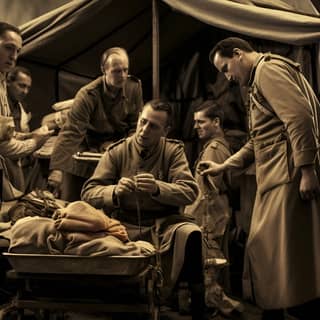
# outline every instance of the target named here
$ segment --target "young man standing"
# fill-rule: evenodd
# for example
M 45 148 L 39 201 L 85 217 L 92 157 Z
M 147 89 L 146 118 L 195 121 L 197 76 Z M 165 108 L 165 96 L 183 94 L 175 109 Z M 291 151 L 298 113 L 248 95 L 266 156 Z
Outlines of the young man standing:
M 229 261 L 228 244 L 229 246 L 228 231 L 231 215 L 231 209 L 227 193 L 231 183 L 230 175 L 222 173 L 216 176 L 202 176 L 195 172 L 195 178 L 198 184 L 200 191 L 196 201 L 185 209 L 185 213 L 192 215 L 196 219 L 196 223 L 202 228 L 204 240 L 203 246 L 204 250 L 205 266 L 206 304 L 209 309 L 218 310 L 225 315 L 229 315 L 233 312 L 241 311 L 242 307 L 240 303 L 228 297 L 225 293 L 224 286 L 229 284 L 228 277 L 228 269 L 222 265 L 226 265 Z M 207 100 L 198 107 L 194 113 L 194 128 L 201 144 L 202 148 L 196 161 L 195 168 L 200 161 L 214 161 L 218 163 L 222 163 L 231 156 L 231 152 L 229 144 L 225 138 L 223 126 L 224 115 L 221 106 L 211 100 Z M 221 261 L 220 265 L 215 261 Z

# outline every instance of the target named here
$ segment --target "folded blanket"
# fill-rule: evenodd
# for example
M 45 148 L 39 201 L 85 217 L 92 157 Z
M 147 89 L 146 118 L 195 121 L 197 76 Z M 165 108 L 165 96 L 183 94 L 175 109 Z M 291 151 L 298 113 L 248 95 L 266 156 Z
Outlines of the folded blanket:
M 95 208 L 83 201 L 76 201 L 71 203 L 67 207 L 60 209 L 56 210 L 52 217 L 55 221 L 55 225 L 56 229 L 62 232 L 106 232 L 107 235 L 112 235 L 124 242 L 128 241 L 128 236 L 125 228 L 119 221 L 109 217 L 102 211 Z
M 14 225 L 11 229 L 11 234 L 10 245 L 8 251 L 14 253 L 23 253 L 52 254 L 59 254 L 63 253 L 65 245 L 65 241 L 61 233 L 57 231 L 54 225 L 54 221 L 50 218 L 42 217 L 34 216 L 36 217 L 27 217 L 19 219 Z
M 148 256 L 154 253 L 155 249 L 150 243 L 143 241 L 138 241 L 134 242 L 130 241 L 124 242 L 115 236 L 109 235 L 104 231 L 100 232 L 61 232 L 56 229 L 54 220 L 50 218 L 35 216 L 37 217 L 27 217 L 19 219 L 11 229 L 11 239 L 8 251 L 12 253 L 43 254 L 64 254 L 69 255 L 92 256 L 102 255 L 107 256 L 117 255 L 134 256 Z

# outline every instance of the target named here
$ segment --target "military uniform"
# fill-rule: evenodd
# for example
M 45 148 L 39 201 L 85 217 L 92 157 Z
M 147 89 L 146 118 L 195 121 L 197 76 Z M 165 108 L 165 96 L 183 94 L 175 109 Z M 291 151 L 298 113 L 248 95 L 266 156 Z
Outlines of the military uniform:
M 195 217 L 197 224 L 202 227 L 204 240 L 203 247 L 205 261 L 212 261 L 212 258 L 229 259 L 228 250 L 228 244 L 227 231 L 231 216 L 231 212 L 227 193 L 227 189 L 230 183 L 230 175 L 225 173 L 215 176 L 202 176 L 195 172 L 195 178 L 199 186 L 200 192 L 195 202 L 191 205 L 186 207 L 185 212 Z M 230 313 L 235 310 L 242 310 L 242 306 L 239 302 L 228 297 L 224 291 L 223 284 L 228 284 L 229 273 L 227 269 L 222 270 L 211 264 L 206 263 L 205 271 L 206 299 L 206 305 L 210 308 L 216 308 L 225 315 Z M 210 160 L 218 163 L 222 163 L 231 156 L 230 146 L 224 137 L 216 137 L 207 142 L 203 147 L 195 163 L 195 168 L 200 161 L 206 161 Z
M 83 181 L 93 173 L 95 167 L 95 163 L 80 162 L 73 159 L 72 155 L 79 151 L 87 151 L 98 152 L 101 145 L 107 141 L 115 141 L 130 134 L 135 131 L 137 119 L 140 111 L 143 105 L 141 82 L 136 77 L 129 76 L 123 88 L 115 98 L 112 97 L 104 80 L 104 76 L 102 76 L 80 89 L 75 98 L 72 107 L 67 116 L 66 121 L 58 136 L 51 158 L 50 165 L 50 170 L 60 170 L 76 176 L 84 178 Z M 79 184 L 64 186 L 69 189 L 79 188 Z M 77 200 L 75 199 L 65 199 L 68 200 Z
M 195 217 L 198 225 L 205 227 L 210 234 L 212 239 L 219 239 L 224 235 L 230 216 L 230 212 L 229 203 L 226 191 L 227 191 L 226 179 L 224 179 L 224 173 L 217 176 L 202 176 L 195 172 L 195 178 L 199 186 L 200 192 L 196 201 L 185 210 Z M 196 161 L 195 168 L 198 162 L 210 160 L 219 163 L 221 163 L 231 156 L 230 146 L 223 136 L 212 139 L 205 144 Z M 203 198 L 210 200 L 211 208 L 207 201 Z M 203 206 L 203 199 L 207 202 L 205 206 Z
M 142 150 L 135 140 L 134 136 L 122 140 L 110 146 L 105 153 L 97 166 L 93 175 L 85 184 L 82 191 L 82 199 L 88 202 L 95 207 L 104 209 L 109 214 L 116 213 L 121 221 L 129 222 L 134 224 L 138 224 L 137 211 L 137 197 L 138 197 L 140 208 L 142 225 L 145 222 L 149 224 L 150 220 L 174 214 L 179 214 L 180 208 L 193 202 L 197 196 L 198 188 L 190 171 L 182 143 L 173 139 L 162 138 L 158 144 L 145 155 L 141 157 Z M 115 187 L 121 177 L 128 177 L 132 178 L 139 172 L 148 172 L 153 174 L 157 181 L 159 188 L 159 195 L 153 196 L 146 193 L 134 193 L 119 198 L 119 207 L 114 202 L 113 196 Z
M 204 305 L 201 242 L 201 233 L 199 228 L 187 218 L 180 214 L 182 207 L 191 203 L 195 200 L 198 193 L 198 187 L 191 173 L 184 151 L 184 145 L 179 141 L 162 137 L 158 144 L 148 150 L 143 149 L 136 143 L 135 135 L 117 142 L 109 147 L 99 162 L 93 175 L 83 186 L 81 198 L 97 208 L 103 209 L 106 213 L 119 219 L 126 226 L 130 240 L 137 240 L 141 239 L 155 243 L 154 238 L 154 228 L 156 219 L 160 226 L 159 233 L 160 252 L 162 253 L 161 264 L 164 270 L 164 289 L 160 291 L 165 296 L 170 293 L 178 278 L 188 282 L 191 291 L 192 319 L 203 319 Z M 143 192 L 131 192 L 115 199 L 114 190 L 121 177 L 133 178 L 139 172 L 153 173 L 160 191 L 154 195 Z
M 319 146 L 319 129 L 317 125 L 320 121 L 318 100 L 310 86 L 299 70 L 298 64 L 279 56 L 264 54 L 258 58 L 252 70 L 250 82 L 250 96 L 249 123 L 251 139 L 241 150 L 226 161 L 231 168 L 245 167 L 255 159 L 256 167 L 257 192 L 246 250 L 244 280 L 244 297 L 255 299 L 256 303 L 264 309 L 277 309 L 295 306 L 320 297 L 320 228 L 319 217 L 320 199 L 305 201 L 300 198 L 299 188 L 301 176 L 300 166 L 314 164 L 319 173 L 317 154 Z

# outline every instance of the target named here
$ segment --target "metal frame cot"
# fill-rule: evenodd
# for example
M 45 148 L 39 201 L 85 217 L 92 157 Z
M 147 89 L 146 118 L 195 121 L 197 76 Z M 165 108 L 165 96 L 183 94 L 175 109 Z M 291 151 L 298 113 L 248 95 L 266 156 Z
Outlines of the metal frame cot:
M 63 311 L 70 311 L 113 314 L 118 313 L 136 313 L 147 314 L 150 320 L 159 320 L 158 290 L 161 285 L 161 270 L 157 261 L 157 254 L 150 256 L 91 256 L 87 257 L 77 256 L 30 254 L 3 253 L 14 269 L 7 271 L 7 278 L 16 283 L 17 291 L 12 303 L 14 308 L 18 311 L 18 319 L 24 319 L 25 310 L 31 309 L 35 311 L 38 319 L 49 319 L 53 311 L 63 315 Z

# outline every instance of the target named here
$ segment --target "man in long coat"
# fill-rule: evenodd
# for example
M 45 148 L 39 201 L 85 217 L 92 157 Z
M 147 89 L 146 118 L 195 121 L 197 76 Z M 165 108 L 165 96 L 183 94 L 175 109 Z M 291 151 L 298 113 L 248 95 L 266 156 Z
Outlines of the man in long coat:
M 249 87 L 249 119 L 250 139 L 246 145 L 222 164 L 204 162 L 199 164 L 199 170 L 204 174 L 216 174 L 229 169 L 246 167 L 255 160 L 256 169 L 257 191 L 249 235 L 246 248 L 245 267 L 243 280 L 245 297 L 251 297 L 264 310 L 263 319 L 283 319 L 282 309 L 286 308 L 299 319 L 313 319 L 312 312 L 319 314 L 320 282 L 320 201 L 319 166 L 319 102 L 310 85 L 300 71 L 297 63 L 283 57 L 269 53 L 264 54 L 254 51 L 248 42 L 238 38 L 228 38 L 215 45 L 210 54 L 210 61 L 231 81 L 238 81 L 240 85 Z

